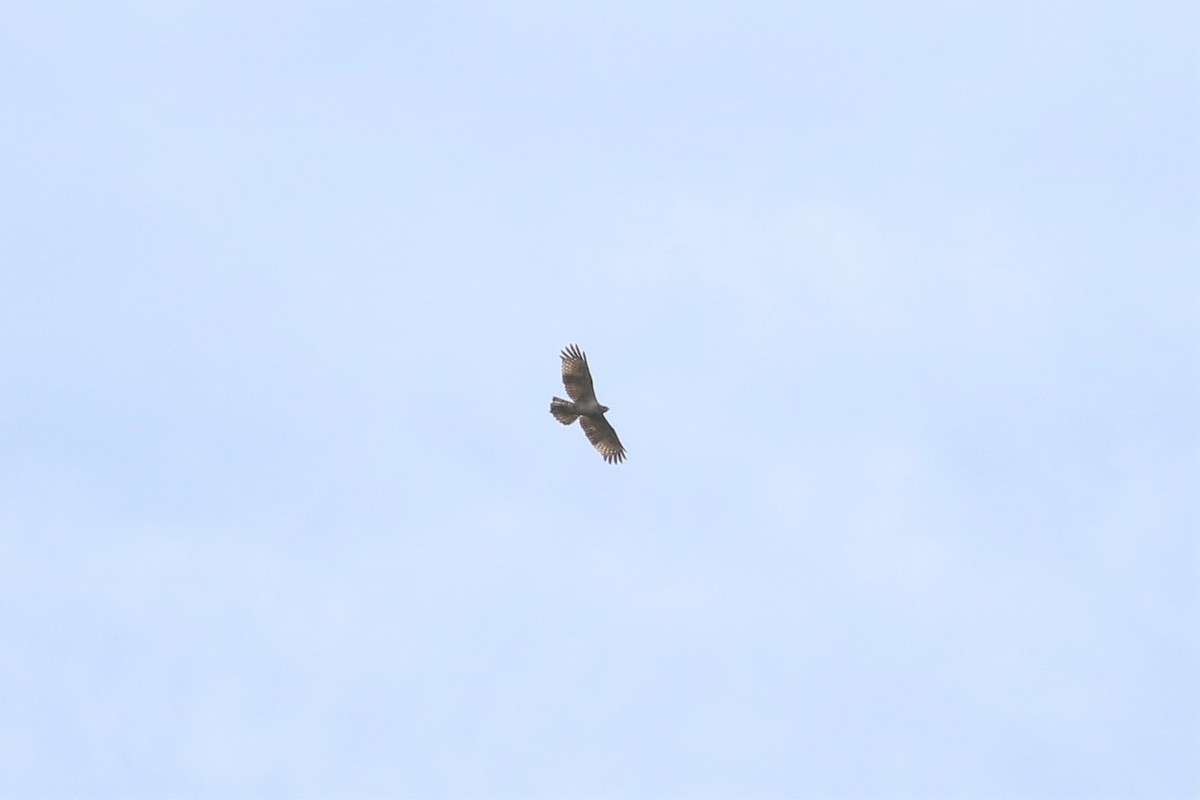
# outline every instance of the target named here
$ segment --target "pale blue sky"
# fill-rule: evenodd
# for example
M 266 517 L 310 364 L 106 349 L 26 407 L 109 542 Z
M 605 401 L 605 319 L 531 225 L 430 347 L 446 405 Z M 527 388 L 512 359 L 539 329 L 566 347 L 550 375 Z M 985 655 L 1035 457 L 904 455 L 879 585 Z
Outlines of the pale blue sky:
M 1186 798 L 1200 793 L 1200 7 L 1193 3 L 29 3 L 0 4 L 0 797 L 13 798 Z M 614 468 L 547 414 L 563 345 L 583 346 L 630 460 Z

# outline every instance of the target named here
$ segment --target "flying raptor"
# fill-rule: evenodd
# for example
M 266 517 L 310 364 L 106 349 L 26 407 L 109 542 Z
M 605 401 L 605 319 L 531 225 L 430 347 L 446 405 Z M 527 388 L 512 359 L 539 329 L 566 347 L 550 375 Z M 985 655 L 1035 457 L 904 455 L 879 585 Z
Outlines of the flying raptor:
M 570 401 L 552 397 L 550 412 L 561 424 L 570 425 L 578 419 L 589 441 L 600 453 L 606 462 L 615 464 L 624 460 L 627 454 L 615 431 L 603 415 L 610 409 L 597 401 L 586 356 L 577 345 L 572 344 L 561 352 L 562 380 Z

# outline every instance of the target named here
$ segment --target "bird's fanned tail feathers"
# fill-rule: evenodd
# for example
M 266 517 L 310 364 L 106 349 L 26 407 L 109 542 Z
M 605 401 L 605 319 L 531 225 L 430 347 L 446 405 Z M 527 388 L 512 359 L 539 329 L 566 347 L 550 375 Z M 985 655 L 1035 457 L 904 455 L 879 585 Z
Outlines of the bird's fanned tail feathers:
M 551 403 L 550 412 L 556 420 L 565 425 L 569 425 L 575 422 L 579 415 L 575 410 L 575 404 L 557 397 L 553 397 Z

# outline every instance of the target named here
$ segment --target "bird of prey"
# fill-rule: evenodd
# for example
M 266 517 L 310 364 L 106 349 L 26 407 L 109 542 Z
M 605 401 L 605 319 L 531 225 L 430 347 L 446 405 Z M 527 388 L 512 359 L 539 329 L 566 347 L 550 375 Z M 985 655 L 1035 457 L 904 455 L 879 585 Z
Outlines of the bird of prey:
M 598 403 L 594 392 L 593 383 L 585 354 L 574 343 L 561 352 L 562 381 L 571 402 L 554 396 L 551 401 L 550 412 L 562 425 L 570 425 L 578 419 L 589 441 L 600 453 L 606 462 L 614 464 L 624 460 L 626 453 L 615 431 L 603 415 L 610 409 Z

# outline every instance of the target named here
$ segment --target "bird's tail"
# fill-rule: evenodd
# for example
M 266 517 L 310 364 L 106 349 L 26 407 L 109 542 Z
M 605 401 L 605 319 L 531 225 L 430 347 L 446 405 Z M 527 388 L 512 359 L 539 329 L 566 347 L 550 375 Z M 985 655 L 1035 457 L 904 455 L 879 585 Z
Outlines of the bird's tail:
M 550 412 L 556 420 L 565 425 L 569 425 L 575 422 L 579 415 L 576 411 L 574 403 L 554 396 L 551 401 Z

